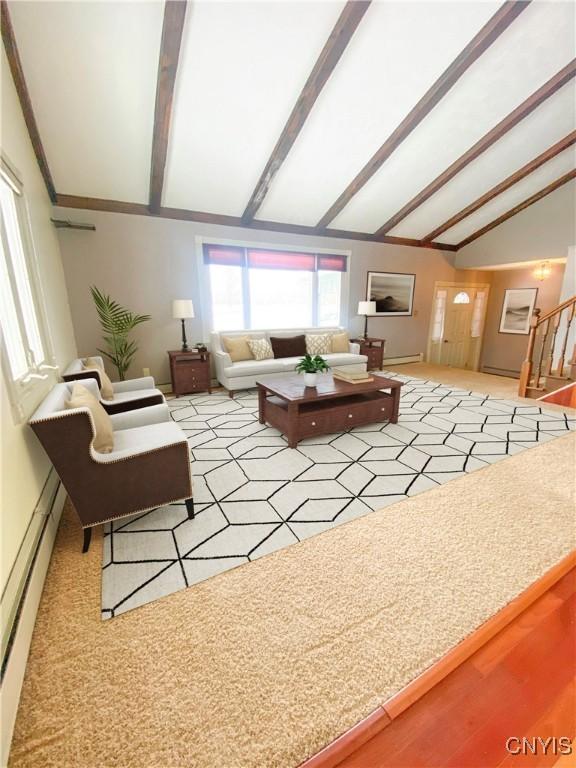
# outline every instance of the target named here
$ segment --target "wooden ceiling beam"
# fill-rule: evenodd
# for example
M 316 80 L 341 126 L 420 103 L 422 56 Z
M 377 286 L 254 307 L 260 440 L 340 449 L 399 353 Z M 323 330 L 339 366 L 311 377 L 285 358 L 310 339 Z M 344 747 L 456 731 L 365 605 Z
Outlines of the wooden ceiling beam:
M 55 205 L 60 207 L 107 212 L 122 213 L 135 215 L 150 216 L 154 215 L 150 210 L 149 206 L 145 204 L 128 202 L 109 199 L 97 198 L 57 193 Z
M 22 110 L 25 122 L 33 148 L 50 200 L 54 203 L 56 199 L 56 192 L 46 156 L 40 136 L 30 97 L 26 83 L 6 0 L 0 0 L 0 23 L 2 37 L 9 65 Z
M 150 210 L 155 213 L 161 206 L 172 110 L 173 98 L 183 31 L 188 0 L 166 0 L 165 6 L 158 69 L 152 149 L 151 162 L 149 201 Z
M 488 202 L 514 185 L 556 156 L 576 143 L 576 130 L 572 132 L 501 182 L 493 187 L 483 195 L 432 231 L 422 239 L 423 243 L 432 241 L 440 234 L 450 229 L 461 221 L 469 216 Z
M 423 247 L 435 250 L 456 251 L 456 246 L 433 242 L 424 245 L 418 240 L 407 238 L 387 237 L 382 240 L 376 240 L 373 234 L 342 230 L 328 229 L 319 234 L 313 226 L 299 225 L 260 220 L 254 220 L 246 226 L 240 217 L 165 207 L 160 207 L 157 212 L 152 212 L 148 205 L 113 200 L 58 194 L 56 204 L 60 207 L 156 217 L 231 227 L 238 227 L 309 236 L 316 236 L 408 246 L 415 247 Z
M 274 177 L 286 158 L 298 136 L 320 93 L 339 61 L 370 4 L 371 0 L 349 0 L 343 10 L 295 104 L 286 124 L 259 179 L 242 216 L 244 226 L 251 222 L 263 201 Z
M 508 0 L 499 9 L 429 89 L 351 182 L 348 186 L 317 224 L 318 229 L 324 229 L 344 208 L 355 195 L 379 169 L 388 158 L 432 110 L 467 70 L 500 36 L 529 4 L 530 0 Z
M 528 198 L 509 211 L 487 225 L 478 230 L 457 244 L 456 248 L 458 250 L 464 247 L 499 225 L 540 200 L 565 184 L 576 178 L 576 170 L 572 170 L 561 177 L 543 189 Z
M 384 236 L 401 221 L 427 200 L 474 160 L 495 143 L 576 75 L 576 59 L 574 59 L 561 70 L 507 116 L 460 157 L 377 230 L 376 237 Z

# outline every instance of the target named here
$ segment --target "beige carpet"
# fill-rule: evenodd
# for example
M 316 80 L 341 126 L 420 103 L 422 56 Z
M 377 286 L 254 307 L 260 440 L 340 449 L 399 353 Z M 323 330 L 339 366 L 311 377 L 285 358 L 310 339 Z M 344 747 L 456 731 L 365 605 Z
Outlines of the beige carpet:
M 516 400 L 520 403 L 528 403 L 535 404 L 535 399 L 518 397 L 519 380 L 514 378 L 455 368 L 423 362 L 390 366 L 389 370 L 397 373 L 440 382 L 447 385 L 463 388 L 500 398 Z M 536 403 L 548 409 L 565 411 L 570 410 L 550 403 Z
M 87 556 L 80 555 L 80 532 L 69 509 L 61 528 L 40 609 L 16 727 L 11 768 L 107 768 L 115 766 L 142 768 L 292 768 L 385 701 L 574 548 L 574 434 L 555 440 L 426 493 L 364 517 L 107 622 L 100 621 L 99 604 L 101 546 L 98 537 Z

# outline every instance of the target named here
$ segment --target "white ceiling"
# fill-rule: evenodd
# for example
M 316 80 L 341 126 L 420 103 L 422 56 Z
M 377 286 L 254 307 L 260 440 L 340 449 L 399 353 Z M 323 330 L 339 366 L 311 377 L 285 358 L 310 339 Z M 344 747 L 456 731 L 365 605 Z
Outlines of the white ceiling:
M 296 4 L 292 2 L 212 3 L 193 3 L 188 11 L 175 95 L 164 199 L 164 205 L 232 215 L 241 215 L 298 96 L 344 6 L 344 2 Z
M 338 66 L 325 87 L 286 161 L 278 173 L 256 217 L 299 224 L 315 225 L 365 164 L 421 97 L 494 13 L 501 3 L 428 3 L 394 2 L 371 5 Z M 371 232 L 384 222 L 382 210 L 375 227 L 364 229 L 362 218 L 368 214 L 363 208 L 361 216 L 346 217 L 346 224 L 336 221 L 334 226 Z M 352 217 L 356 225 L 349 226 Z
M 163 197 L 164 206 L 241 216 L 300 92 L 345 4 L 339 2 L 191 2 L 188 6 L 175 91 Z M 141 203 L 148 201 L 155 93 L 164 4 L 158 0 L 147 2 L 10 2 L 9 7 L 25 76 L 41 137 L 58 193 Z M 502 2 L 403 2 L 373 1 L 324 88 L 255 217 L 259 219 L 314 226 L 420 98 L 500 6 Z M 572 3 L 534 0 L 466 73 L 331 223 L 330 227 L 373 233 L 517 106 L 569 62 L 575 56 L 574 7 Z M 574 85 L 571 81 L 393 229 L 390 235 L 420 239 L 576 128 Z M 457 243 L 575 166 L 574 151 L 568 150 L 436 239 L 448 243 Z
M 573 5 L 566 3 L 533 2 L 463 76 L 425 120 L 418 126 L 332 223 L 334 227 L 374 232 L 483 136 L 571 60 L 574 56 Z M 485 159 L 481 156 L 475 162 L 483 164 Z
M 576 86 L 573 80 L 562 88 L 491 147 L 476 161 L 469 165 L 427 201 L 396 226 L 389 234 L 423 238 L 437 227 L 477 199 L 497 184 L 518 170 L 566 136 L 575 129 L 574 106 L 576 102 Z M 446 242 L 445 234 L 436 238 Z
M 510 210 L 573 169 L 576 164 L 576 154 L 572 147 L 561 153 L 544 165 L 504 192 L 484 205 L 477 211 L 444 233 L 439 239 L 443 242 L 457 244 L 470 235 L 496 219 L 505 212 Z
M 150 166 L 156 85 L 164 4 L 153 2 L 10 2 L 9 8 L 26 81 L 42 141 L 58 193 L 107 198 L 143 203 L 148 201 Z

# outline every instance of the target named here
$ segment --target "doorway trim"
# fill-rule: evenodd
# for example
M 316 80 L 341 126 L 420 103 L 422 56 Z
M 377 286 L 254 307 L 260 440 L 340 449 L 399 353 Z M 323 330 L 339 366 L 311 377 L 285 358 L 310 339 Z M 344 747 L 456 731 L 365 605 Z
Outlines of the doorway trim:
M 435 281 L 434 285 L 432 305 L 430 314 L 426 354 L 426 361 L 430 362 L 431 357 L 432 337 L 436 304 L 436 296 L 438 289 L 447 288 L 455 288 L 479 290 L 485 290 L 486 296 L 481 323 L 479 339 L 479 343 L 475 352 L 473 362 L 470 368 L 462 370 L 479 371 L 481 355 L 484 339 L 485 328 L 490 288 L 490 284 L 482 282 L 442 281 Z

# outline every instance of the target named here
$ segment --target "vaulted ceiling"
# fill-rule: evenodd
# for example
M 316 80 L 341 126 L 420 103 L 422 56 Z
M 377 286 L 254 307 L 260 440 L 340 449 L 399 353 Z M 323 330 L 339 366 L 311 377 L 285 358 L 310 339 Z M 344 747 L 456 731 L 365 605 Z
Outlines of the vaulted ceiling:
M 48 186 L 58 204 L 294 231 L 432 246 L 439 243 L 455 249 L 575 177 L 575 6 L 569 2 L 386 2 L 211 2 L 112 2 L 3 2 L 3 37 L 21 100 L 26 101 L 37 128 L 36 151 L 43 153 Z

